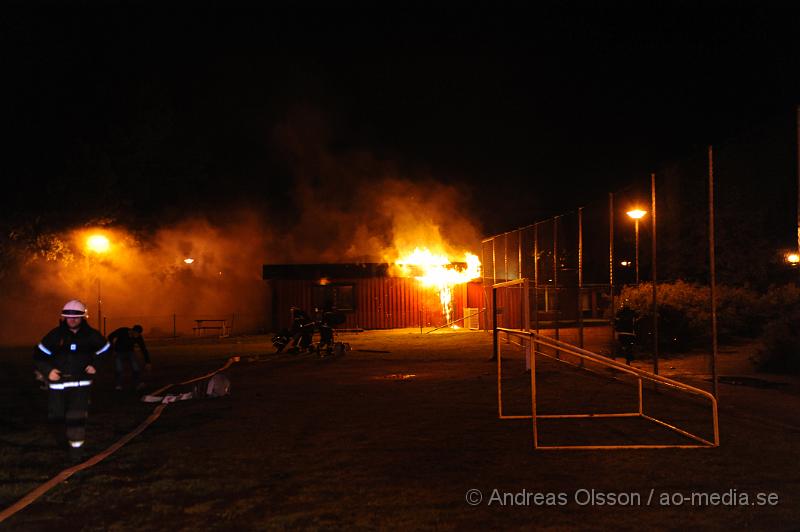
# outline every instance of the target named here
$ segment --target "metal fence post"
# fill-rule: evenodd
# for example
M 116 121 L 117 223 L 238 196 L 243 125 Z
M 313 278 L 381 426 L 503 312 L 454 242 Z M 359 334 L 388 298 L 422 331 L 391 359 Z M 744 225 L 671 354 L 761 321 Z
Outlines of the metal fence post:
M 653 341 L 654 363 L 654 373 L 658 375 L 659 346 L 658 343 L 658 316 L 657 287 L 656 236 L 657 225 L 656 220 L 656 200 L 655 173 L 651 173 L 651 204 L 652 244 L 652 303 L 653 325 Z
M 609 319 L 611 328 L 611 338 L 612 350 L 614 349 L 615 333 L 615 314 L 616 310 L 615 306 L 614 285 L 614 193 L 610 191 L 609 196 L 609 279 L 610 301 L 610 315 Z
M 579 345 L 582 349 L 584 346 L 584 329 L 582 305 L 583 275 L 583 242 L 582 219 L 583 208 L 582 207 L 578 209 L 578 291 L 577 311 L 579 334 Z
M 717 352 L 718 348 L 717 337 L 716 293 L 715 248 L 714 205 L 714 184 L 713 161 L 713 149 L 710 145 L 708 148 L 708 191 L 709 213 L 709 244 L 710 278 L 711 314 L 712 336 L 712 388 L 714 397 L 717 398 Z

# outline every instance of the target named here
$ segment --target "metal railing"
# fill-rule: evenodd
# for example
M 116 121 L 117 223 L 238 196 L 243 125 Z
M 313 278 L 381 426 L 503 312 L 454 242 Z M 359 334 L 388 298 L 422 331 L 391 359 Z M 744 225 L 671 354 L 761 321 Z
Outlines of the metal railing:
M 591 450 L 681 448 L 706 448 L 719 446 L 718 406 L 715 397 L 705 390 L 637 368 L 617 362 L 601 355 L 555 339 L 527 330 L 498 327 L 495 311 L 493 322 L 493 340 L 494 357 L 497 363 L 498 401 L 498 414 L 500 419 L 532 419 L 533 445 L 535 450 Z M 564 362 L 560 358 L 560 353 L 566 353 L 579 358 L 582 362 L 589 361 L 637 377 L 638 399 L 638 409 L 633 412 L 570 414 L 537 414 L 536 356 L 540 355 Z M 543 419 L 595 418 L 610 418 L 613 417 L 638 417 L 667 428 L 698 443 L 690 444 L 639 444 L 617 445 L 540 445 L 538 437 L 538 420 Z M 693 394 L 709 400 L 712 412 L 713 442 L 647 414 L 644 409 L 642 384 L 645 380 L 683 392 Z M 523 339 L 521 345 L 529 356 L 531 387 L 531 415 L 507 415 L 503 413 L 502 390 L 502 355 L 499 339 L 499 333 Z M 493 286 L 493 302 L 496 302 L 496 289 L 519 284 L 527 285 L 527 279 L 504 283 L 499 283 Z M 555 350 L 555 355 L 542 351 L 541 346 L 548 347 Z

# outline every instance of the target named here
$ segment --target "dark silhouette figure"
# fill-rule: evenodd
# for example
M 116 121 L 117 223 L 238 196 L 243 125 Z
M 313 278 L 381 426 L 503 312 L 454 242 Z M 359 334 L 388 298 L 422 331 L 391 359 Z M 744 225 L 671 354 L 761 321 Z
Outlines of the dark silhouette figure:
M 617 313 L 615 319 L 615 327 L 619 344 L 619 354 L 625 357 L 627 363 L 629 366 L 633 358 L 633 351 L 636 340 L 636 323 L 638 319 L 638 313 L 625 303 Z

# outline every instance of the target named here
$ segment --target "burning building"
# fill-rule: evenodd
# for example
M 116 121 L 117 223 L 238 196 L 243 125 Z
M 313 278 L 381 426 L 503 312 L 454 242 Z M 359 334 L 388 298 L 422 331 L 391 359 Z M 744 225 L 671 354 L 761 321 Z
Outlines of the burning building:
M 484 294 L 480 280 L 480 263 L 475 256 L 467 254 L 464 262 L 450 262 L 446 257 L 432 253 L 426 249 L 417 249 L 392 263 L 307 264 L 272 264 L 263 266 L 263 279 L 269 284 L 272 303 L 272 328 L 277 330 L 290 324 L 290 307 L 295 306 L 308 310 L 334 308 L 344 313 L 347 320 L 339 328 L 354 329 L 428 328 L 448 326 L 477 328 L 481 326 L 479 311 L 485 307 Z

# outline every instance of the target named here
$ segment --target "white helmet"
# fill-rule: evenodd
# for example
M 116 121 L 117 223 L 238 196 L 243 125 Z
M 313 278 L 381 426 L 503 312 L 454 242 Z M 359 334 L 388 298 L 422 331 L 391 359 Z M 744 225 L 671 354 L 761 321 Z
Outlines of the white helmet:
M 88 312 L 85 304 L 78 300 L 69 300 L 64 306 L 61 313 L 61 316 L 67 318 L 74 318 L 79 317 L 84 318 L 88 318 Z

